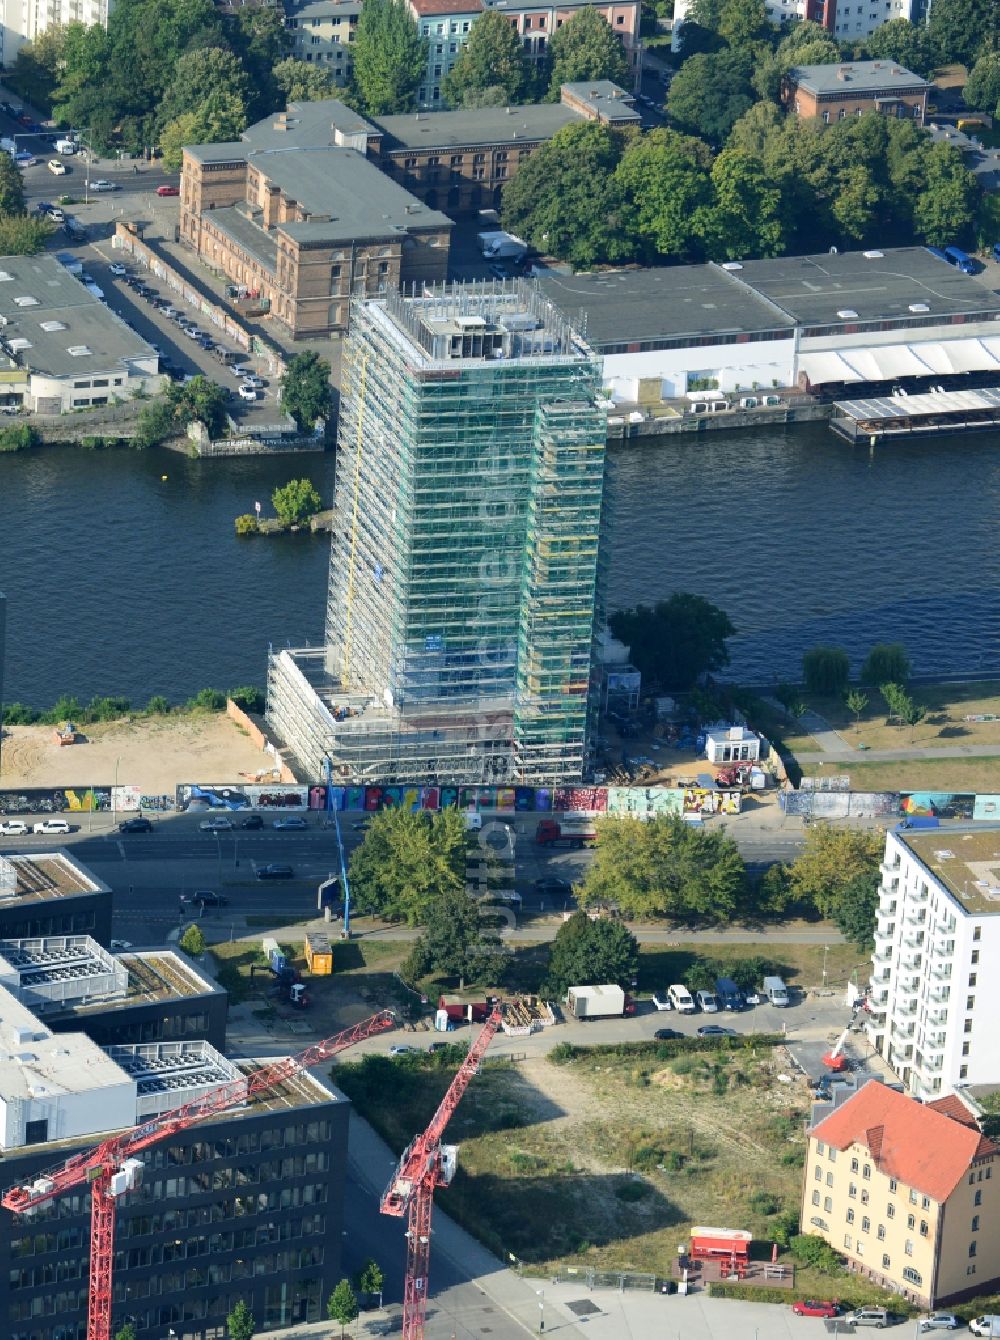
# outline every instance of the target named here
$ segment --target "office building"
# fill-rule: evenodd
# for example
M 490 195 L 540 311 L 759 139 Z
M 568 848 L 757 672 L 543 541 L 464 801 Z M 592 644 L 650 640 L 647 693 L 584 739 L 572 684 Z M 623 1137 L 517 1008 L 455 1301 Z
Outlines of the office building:
M 179 1133 L 143 1154 L 141 1185 L 118 1201 L 113 1330 L 129 1321 L 149 1340 L 223 1340 L 226 1315 L 240 1298 L 248 1303 L 261 1331 L 322 1318 L 324 1301 L 340 1277 L 341 1225 L 348 1114 L 347 1101 L 318 1077 L 302 1072 L 268 1094 Z M 55 1033 L 11 991 L 0 986 L 0 1148 L 7 1185 L 25 1184 L 107 1137 L 253 1072 L 260 1061 L 228 1058 L 202 1039 L 100 1047 L 84 1033 Z M 84 1185 L 24 1218 L 0 1210 L 0 1329 L 6 1340 L 85 1340 L 90 1226 L 89 1199 Z M 45 1005 L 70 982 L 53 965 L 57 947 L 50 944 L 43 982 L 4 958 L 20 992 L 30 991 Z M 109 983 L 122 973 L 111 958 L 103 966 Z
M 805 118 L 818 118 L 827 124 L 875 111 L 891 117 L 911 119 L 922 125 L 925 118 L 930 85 L 925 80 L 891 61 L 858 61 L 848 64 L 794 66 L 782 81 L 781 100 L 798 115 Z
M 581 779 L 587 762 L 592 712 L 598 696 L 593 680 L 595 623 L 601 602 L 600 544 L 604 503 L 606 422 L 597 404 L 600 363 L 558 310 L 524 280 L 512 284 L 455 286 L 418 297 L 356 302 L 344 351 L 335 510 L 325 649 L 270 656 L 267 717 L 309 775 L 318 775 L 327 756 L 337 777 L 365 781 L 563 782 Z
M 888 831 L 883 862 L 869 998 L 869 1039 L 917 1098 L 950 1093 L 961 1086 L 994 1083 L 1000 1078 L 1000 1036 L 995 1023 L 1000 1015 L 1000 979 L 994 969 L 1000 958 L 1000 833 L 995 827 L 979 827 L 974 831 Z
M 845 1259 L 849 1269 L 924 1309 L 995 1291 L 1000 1279 L 1000 1160 L 996 1143 L 982 1135 L 972 1108 L 954 1096 L 921 1103 L 872 1079 L 810 1131 L 801 1216 L 801 1232 L 821 1236 Z
M 87 935 L 106 946 L 111 939 L 112 890 L 65 851 L 0 855 L 0 939 L 15 940 L 60 935 Z

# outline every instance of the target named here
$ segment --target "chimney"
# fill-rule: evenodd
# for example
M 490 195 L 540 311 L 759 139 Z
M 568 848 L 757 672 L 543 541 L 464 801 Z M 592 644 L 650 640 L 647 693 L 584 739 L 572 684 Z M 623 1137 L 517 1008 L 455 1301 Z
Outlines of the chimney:
M 838 68 L 836 78 L 842 82 L 847 82 L 849 78 L 849 67 L 843 66 Z

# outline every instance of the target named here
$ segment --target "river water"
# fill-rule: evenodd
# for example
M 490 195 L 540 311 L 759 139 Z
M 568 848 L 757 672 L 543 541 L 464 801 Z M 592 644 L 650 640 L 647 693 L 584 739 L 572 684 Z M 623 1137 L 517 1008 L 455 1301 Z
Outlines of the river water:
M 803 649 L 820 641 L 836 642 L 859 660 L 875 640 L 903 640 L 919 673 L 961 673 L 1000 668 L 1000 435 L 940 438 L 875 449 L 851 448 L 819 424 L 732 433 L 714 432 L 616 448 L 609 607 L 659 599 L 678 589 L 703 594 L 726 610 L 739 631 L 731 643 L 733 672 L 749 683 L 796 676 Z M 124 694 L 139 705 L 158 692 L 177 702 L 202 688 L 264 682 L 267 646 L 316 642 L 322 637 L 329 540 L 309 535 L 237 539 L 232 520 L 260 499 L 267 512 L 271 490 L 294 476 L 309 475 L 325 500 L 332 494 L 333 457 L 255 458 L 201 461 L 170 453 L 52 449 L 0 457 L 0 587 L 8 596 L 6 700 L 48 705 L 60 695 Z

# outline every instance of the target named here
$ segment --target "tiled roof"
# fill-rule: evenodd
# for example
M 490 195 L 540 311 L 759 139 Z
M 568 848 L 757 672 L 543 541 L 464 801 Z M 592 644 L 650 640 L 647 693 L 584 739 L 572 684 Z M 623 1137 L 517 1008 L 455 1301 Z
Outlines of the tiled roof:
M 930 1100 L 924 1105 L 964 1125 L 978 1129 L 975 1117 L 963 1101 L 957 1095 L 953 1094 L 937 1099 Z
M 412 10 L 420 17 L 427 17 L 440 14 L 474 14 L 482 11 L 484 7 L 482 0 L 410 0 Z
M 940 1203 L 948 1198 L 975 1159 L 997 1153 L 996 1145 L 942 1106 L 920 1103 L 873 1079 L 812 1130 L 812 1137 L 842 1151 L 856 1144 L 868 1148 L 879 1170 Z

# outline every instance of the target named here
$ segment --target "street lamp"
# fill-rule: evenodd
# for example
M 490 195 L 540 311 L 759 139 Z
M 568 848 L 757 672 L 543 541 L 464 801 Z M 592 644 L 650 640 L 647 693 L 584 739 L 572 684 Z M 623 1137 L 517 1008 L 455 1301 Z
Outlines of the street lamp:
M 829 951 L 829 945 L 823 945 L 824 953 L 822 974 L 822 982 L 825 989 L 827 981 L 827 958 Z
M 541 1336 L 545 1329 L 544 1308 L 544 1289 L 536 1291 L 539 1301 L 539 1308 L 540 1312 L 539 1321 L 538 1332 Z
M 118 756 L 115 763 L 114 782 L 112 792 L 112 827 L 114 827 L 116 821 L 117 807 L 117 794 L 119 771 L 122 756 Z

